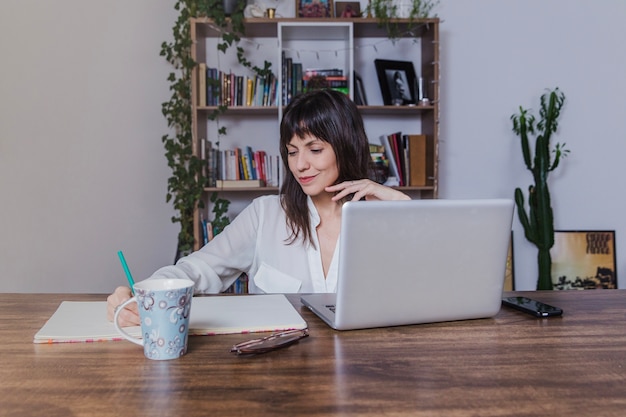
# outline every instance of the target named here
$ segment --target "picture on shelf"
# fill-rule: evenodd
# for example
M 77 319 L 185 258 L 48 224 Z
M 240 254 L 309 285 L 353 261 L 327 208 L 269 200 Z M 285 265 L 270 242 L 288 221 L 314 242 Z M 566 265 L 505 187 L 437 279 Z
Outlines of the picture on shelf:
M 375 59 L 375 64 L 382 95 L 384 105 L 404 105 L 416 103 L 416 94 L 414 87 L 416 83 L 416 73 L 412 62 L 406 61 L 398 61 Z
M 360 9 L 360 2 L 344 1 L 335 1 L 335 18 L 353 18 L 360 17 L 361 14 Z
M 551 272 L 554 290 L 581 289 L 594 289 L 598 288 L 609 289 L 617 289 L 617 281 L 615 246 L 615 231 L 555 231 L 554 245 L 550 251 L 552 259 L 552 268 Z
M 333 17 L 333 0 L 296 0 L 296 4 L 297 16 L 300 18 L 328 18 Z

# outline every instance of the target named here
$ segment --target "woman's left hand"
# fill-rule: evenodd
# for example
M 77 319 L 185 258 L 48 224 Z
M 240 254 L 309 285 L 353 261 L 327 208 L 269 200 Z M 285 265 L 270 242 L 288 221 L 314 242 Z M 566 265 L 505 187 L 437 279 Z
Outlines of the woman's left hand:
M 372 181 L 368 179 L 361 179 L 359 180 L 347 181 L 331 186 L 325 188 L 326 191 L 332 193 L 338 193 L 331 199 L 334 201 L 338 201 L 346 197 L 351 194 L 354 194 L 352 198 L 353 201 L 357 201 L 365 198 L 365 200 L 410 200 L 411 198 L 402 192 L 378 183 Z

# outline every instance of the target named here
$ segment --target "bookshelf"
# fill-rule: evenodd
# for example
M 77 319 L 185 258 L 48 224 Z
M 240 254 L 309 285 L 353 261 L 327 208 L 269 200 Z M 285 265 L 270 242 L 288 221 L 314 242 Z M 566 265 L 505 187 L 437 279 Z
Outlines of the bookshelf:
M 399 19 L 392 21 L 401 28 L 401 38 L 389 40 L 386 30 L 380 27 L 375 18 L 341 18 L 319 19 L 283 18 L 276 19 L 254 18 L 245 20 L 245 34 L 241 42 L 248 60 L 259 66 L 268 60 L 276 79 L 276 98 L 264 105 L 232 105 L 216 120 L 209 120 L 209 116 L 216 108 L 200 99 L 201 76 L 197 65 L 192 76 L 192 131 L 194 148 L 200 156 L 202 140 L 211 141 L 214 146 L 219 140 L 219 150 L 250 146 L 278 157 L 279 124 L 286 101 L 282 91 L 287 80 L 282 68 L 285 57 L 302 64 L 302 68 L 341 68 L 347 77 L 350 98 L 355 99 L 355 71 L 360 76 L 368 105 L 358 105 L 364 119 L 366 131 L 371 143 L 382 144 L 382 137 L 397 132 L 426 135 L 428 145 L 426 159 L 426 185 L 397 187 L 415 198 L 438 198 L 439 114 L 439 18 L 417 20 Z M 406 61 L 412 62 L 416 74 L 423 78 L 425 95 L 430 100 L 424 105 L 384 105 L 381 90 L 374 63 L 375 59 Z M 217 50 L 220 34 L 209 18 L 191 19 L 192 58 L 198 63 L 240 76 L 251 77 L 253 72 L 239 65 L 233 47 L 225 54 Z M 205 188 L 205 206 L 203 214 L 198 209 L 195 215 L 196 250 L 202 243 L 200 217 L 210 218 L 209 196 L 216 191 L 222 193 L 236 206 L 242 207 L 259 195 L 278 192 L 278 185 L 262 187 L 226 189 L 214 186 Z M 218 133 L 225 126 L 227 134 L 220 137 Z

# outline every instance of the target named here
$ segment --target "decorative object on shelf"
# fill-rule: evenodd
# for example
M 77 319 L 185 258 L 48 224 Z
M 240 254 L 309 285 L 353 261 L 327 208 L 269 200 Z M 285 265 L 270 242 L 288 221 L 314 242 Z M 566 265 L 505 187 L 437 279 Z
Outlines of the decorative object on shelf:
M 406 61 L 398 61 L 375 59 L 375 64 L 384 104 L 387 105 L 404 105 L 416 103 L 416 93 L 415 89 L 416 81 L 416 76 L 414 67 L 412 62 Z
M 519 219 L 524 229 L 525 237 L 538 248 L 538 271 L 537 290 L 553 290 L 553 284 L 551 274 L 551 259 L 550 250 L 554 244 L 554 222 L 548 185 L 548 173 L 557 168 L 562 157 L 566 157 L 570 150 L 564 148 L 565 144 L 556 143 L 554 150 L 550 150 L 550 141 L 552 134 L 556 132 L 558 125 L 557 120 L 566 97 L 558 88 L 541 95 L 540 121 L 535 124 L 535 117 L 526 110 L 520 106 L 519 114 L 512 114 L 513 130 L 521 139 L 521 145 L 524 162 L 528 170 L 532 172 L 534 184 L 529 186 L 528 193 L 529 214 L 526 213 L 523 194 L 520 188 L 515 189 L 515 199 Z M 529 135 L 537 134 L 535 145 L 535 156 L 531 159 L 531 151 L 529 143 Z M 550 152 L 554 152 L 554 159 L 550 158 Z
M 333 17 L 333 0 L 296 0 L 297 17 L 302 18 L 328 18 Z
M 421 77 L 416 78 L 415 93 L 416 91 L 417 97 L 417 104 L 421 106 L 426 106 L 430 105 L 430 100 L 427 96 L 427 94 L 423 77 L 419 76 Z
M 293 1 L 273 0 L 249 0 L 247 5 L 244 9 L 244 18 L 267 18 L 271 19 L 278 18 L 294 18 L 296 5 Z
M 255 3 L 247 6 L 244 10 L 244 17 L 247 18 L 260 18 L 264 17 L 265 13 L 263 7 Z
M 239 2 L 239 0 L 222 0 L 223 8 L 225 17 L 226 16 L 231 16 L 231 14 L 235 13 L 237 9 L 237 6 Z
M 360 2 L 348 1 L 335 1 L 335 12 L 334 16 L 337 18 L 355 18 L 361 16 L 360 6 Z
M 617 289 L 616 255 L 615 250 L 615 231 L 611 230 L 603 231 L 557 231 L 555 233 L 555 242 L 551 250 L 552 264 L 552 280 L 554 289 L 562 290 L 573 289 Z
M 402 28 L 410 33 L 415 23 L 413 20 L 429 18 L 435 6 L 439 4 L 439 0 L 369 0 L 366 12 L 368 17 L 374 16 L 377 19 L 379 27 L 384 27 L 388 34 L 389 38 L 395 39 L 401 36 Z M 400 26 L 396 20 L 400 18 L 409 20 L 409 26 Z

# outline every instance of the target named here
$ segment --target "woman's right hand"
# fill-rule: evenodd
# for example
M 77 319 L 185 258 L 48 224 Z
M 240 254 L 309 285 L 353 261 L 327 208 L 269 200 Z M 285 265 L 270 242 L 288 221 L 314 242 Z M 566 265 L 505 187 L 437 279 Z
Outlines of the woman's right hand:
M 113 321 L 116 308 L 131 297 L 132 295 L 130 288 L 125 286 L 121 286 L 116 288 L 114 292 L 107 297 L 107 317 L 109 321 Z M 140 325 L 140 320 L 136 303 L 129 303 L 119 315 L 118 322 L 121 327 L 134 326 Z

